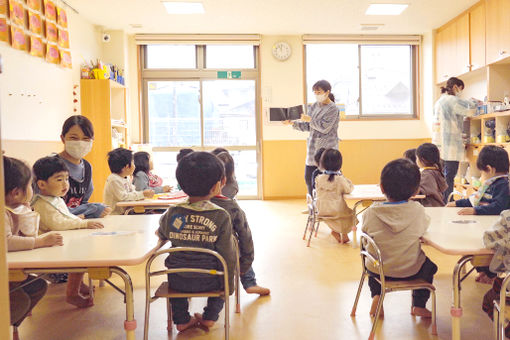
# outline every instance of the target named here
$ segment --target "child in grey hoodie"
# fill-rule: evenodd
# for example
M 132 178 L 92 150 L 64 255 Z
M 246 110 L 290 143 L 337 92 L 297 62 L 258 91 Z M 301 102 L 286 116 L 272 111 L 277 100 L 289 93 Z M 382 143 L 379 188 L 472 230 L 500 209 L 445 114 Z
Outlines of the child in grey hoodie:
M 372 237 L 380 249 L 384 267 L 385 281 L 424 279 L 432 284 L 433 276 L 437 271 L 437 266 L 427 258 L 421 248 L 420 239 L 425 233 L 431 220 L 426 214 L 423 206 L 415 201 L 409 201 L 409 198 L 417 193 L 420 183 L 420 173 L 418 167 L 407 159 L 398 159 L 388 163 L 383 169 L 381 175 L 381 188 L 388 201 L 374 204 L 366 210 L 363 216 L 362 231 Z M 432 313 L 425 307 L 431 293 L 427 290 L 413 290 L 412 315 L 430 318 Z M 367 263 L 367 267 L 373 275 L 369 277 L 369 285 L 373 300 L 370 314 L 374 316 L 381 292 L 381 287 L 375 278 L 377 270 Z

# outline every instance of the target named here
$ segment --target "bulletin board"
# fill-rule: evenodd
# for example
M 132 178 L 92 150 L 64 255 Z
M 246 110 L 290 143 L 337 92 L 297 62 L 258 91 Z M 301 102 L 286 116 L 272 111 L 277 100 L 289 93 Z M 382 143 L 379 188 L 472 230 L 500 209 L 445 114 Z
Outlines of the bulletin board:
M 42 58 L 49 63 L 55 64 L 65 68 L 72 68 L 72 64 L 70 48 L 70 40 L 68 28 L 68 20 L 66 10 L 60 6 L 58 1 L 52 0 L 0 0 L 0 42 L 8 44 L 13 48 L 24 51 L 35 57 Z

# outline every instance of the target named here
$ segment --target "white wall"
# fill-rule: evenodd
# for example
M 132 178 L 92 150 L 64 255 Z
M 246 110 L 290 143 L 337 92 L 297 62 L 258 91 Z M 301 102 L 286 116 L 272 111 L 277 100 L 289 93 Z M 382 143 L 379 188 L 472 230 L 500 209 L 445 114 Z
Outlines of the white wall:
M 260 48 L 261 62 L 261 74 L 263 121 L 263 140 L 286 140 L 307 139 L 308 133 L 294 131 L 290 126 L 285 126 L 280 123 L 269 123 L 267 117 L 268 107 L 297 105 L 304 102 L 304 84 L 303 51 L 301 36 L 274 36 L 264 35 L 262 39 Z M 423 90 L 421 99 L 422 117 L 418 120 L 363 121 L 342 121 L 339 125 L 339 137 L 344 140 L 363 139 L 403 139 L 426 138 L 430 137 L 426 116 L 431 114 L 431 110 L 433 98 L 432 91 L 433 87 L 432 78 L 432 33 L 425 36 L 423 49 L 422 72 L 420 79 L 423 79 L 421 86 Z M 292 55 L 286 62 L 281 62 L 272 57 L 271 48 L 274 43 L 281 40 L 288 42 L 292 48 Z
M 61 126 L 65 119 L 71 115 L 80 113 L 80 104 L 77 105 L 78 111 L 73 113 L 73 85 L 79 85 L 80 75 L 80 67 L 83 62 L 97 59 L 102 57 L 102 48 L 98 32 L 93 25 L 71 10 L 67 9 L 69 24 L 70 43 L 73 66 L 72 70 L 63 68 L 49 63 L 40 58 L 34 57 L 23 51 L 17 51 L 4 43 L 0 43 L 0 54 L 2 58 L 2 74 L 0 74 L 0 101 L 2 138 L 8 140 L 29 140 L 52 141 L 59 140 Z M 79 98 L 79 89 L 76 90 Z

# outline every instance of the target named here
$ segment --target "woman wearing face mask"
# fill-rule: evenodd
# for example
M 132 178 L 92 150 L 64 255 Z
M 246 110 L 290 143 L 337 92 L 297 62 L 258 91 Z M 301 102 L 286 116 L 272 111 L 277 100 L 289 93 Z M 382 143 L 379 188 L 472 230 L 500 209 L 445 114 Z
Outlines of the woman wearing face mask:
M 64 150 L 57 156 L 63 159 L 69 170 L 69 179 L 70 189 L 63 198 L 72 213 L 81 217 L 88 218 L 96 218 L 103 217 L 111 212 L 111 208 L 99 203 L 87 203 L 93 191 L 92 174 L 92 168 L 89 162 L 82 158 L 90 152 L 93 143 L 94 133 L 92 123 L 86 117 L 79 115 L 75 115 L 68 118 L 64 123 L 62 128 L 61 139 L 64 144 Z
M 441 95 L 435 104 L 434 109 L 434 113 L 432 141 L 439 149 L 444 163 L 443 169 L 448 188 L 444 193 L 445 204 L 449 194 L 453 191 L 454 177 L 456 176 L 459 166 L 459 162 L 464 160 L 465 148 L 462 135 L 464 118 L 471 114 L 471 109 L 476 108 L 477 100 L 473 99 L 469 100 L 461 99 L 460 96 L 464 88 L 463 80 L 453 77 L 448 79 L 445 86 L 441 88 Z
M 330 149 L 328 148 L 338 149 L 338 135 L 339 111 L 335 103 L 335 98 L 331 91 L 331 86 L 329 82 L 325 80 L 320 80 L 313 85 L 312 89 L 316 98 L 316 102 L 309 107 L 308 111 L 309 115 L 303 115 L 301 119 L 293 122 L 292 127 L 297 130 L 310 132 L 307 142 L 307 152 L 305 170 L 305 180 L 310 196 L 312 193 L 313 187 L 311 180 L 313 172 L 317 169 L 317 165 L 314 160 L 314 156 L 317 150 L 321 148 Z

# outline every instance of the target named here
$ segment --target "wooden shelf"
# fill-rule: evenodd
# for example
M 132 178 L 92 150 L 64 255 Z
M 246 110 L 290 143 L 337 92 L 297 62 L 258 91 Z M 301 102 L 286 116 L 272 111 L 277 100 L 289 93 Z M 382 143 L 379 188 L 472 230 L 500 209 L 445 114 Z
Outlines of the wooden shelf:
M 497 146 L 506 147 L 510 146 L 510 143 L 506 142 L 508 143 L 483 143 L 471 144 L 467 144 L 467 146 L 478 147 L 482 147 L 488 145 L 492 145 Z
M 500 117 L 510 116 L 510 110 L 506 110 L 504 111 L 500 111 L 492 113 L 469 117 L 470 120 L 474 120 L 489 119 L 493 118 Z

